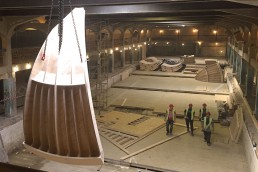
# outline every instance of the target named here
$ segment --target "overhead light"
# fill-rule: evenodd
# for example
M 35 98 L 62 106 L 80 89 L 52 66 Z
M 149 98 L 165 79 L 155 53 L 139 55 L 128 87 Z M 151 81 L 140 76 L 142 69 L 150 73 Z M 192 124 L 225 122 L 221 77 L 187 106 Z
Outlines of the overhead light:
M 193 29 L 193 33 L 194 33 L 198 32 L 198 29 Z
M 13 67 L 13 72 L 15 72 L 19 71 L 19 67 L 16 65 L 17 66 Z
M 31 64 L 29 63 L 27 63 L 25 67 L 26 69 L 30 69 L 31 68 Z
M 180 25 L 183 27 L 185 27 L 185 25 Z
M 183 43 L 180 45 L 184 46 L 186 44 Z
M 120 49 L 117 47 L 114 49 L 117 51 Z
M 216 45 L 218 45 L 217 41 L 215 44 Z
M 164 33 L 164 30 L 160 30 L 159 33 Z
M 44 24 L 46 23 L 46 20 L 44 16 L 40 16 L 42 17 L 38 17 L 37 19 L 39 23 Z
M 165 43 L 168 44 L 169 44 L 169 42 Z
M 180 30 L 176 30 L 176 33 L 180 33 Z
M 200 41 L 196 42 L 200 45 L 203 43 Z
M 38 29 L 32 28 L 27 28 L 24 30 L 29 31 L 33 31 Z
M 141 30 L 141 34 L 145 33 L 144 32 L 144 30 Z
M 144 42 L 144 45 L 146 45 L 146 42 Z
M 110 54 L 113 54 L 113 49 L 110 49 Z
M 213 33 L 216 34 L 217 34 L 217 30 L 213 30 Z

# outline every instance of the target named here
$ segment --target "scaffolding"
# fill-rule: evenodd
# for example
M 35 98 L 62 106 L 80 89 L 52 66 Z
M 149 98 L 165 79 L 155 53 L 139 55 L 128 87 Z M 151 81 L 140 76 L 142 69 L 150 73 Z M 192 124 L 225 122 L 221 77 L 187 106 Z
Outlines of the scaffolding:
M 98 40 L 97 47 L 97 51 L 96 53 L 92 53 L 90 57 L 89 58 L 88 64 L 89 68 L 89 75 L 91 86 L 91 90 L 93 103 L 96 115 L 100 115 L 102 111 L 106 109 L 107 107 L 108 87 L 108 55 L 106 51 L 105 53 L 106 44 L 105 37 L 103 37 L 100 32 L 99 42 Z

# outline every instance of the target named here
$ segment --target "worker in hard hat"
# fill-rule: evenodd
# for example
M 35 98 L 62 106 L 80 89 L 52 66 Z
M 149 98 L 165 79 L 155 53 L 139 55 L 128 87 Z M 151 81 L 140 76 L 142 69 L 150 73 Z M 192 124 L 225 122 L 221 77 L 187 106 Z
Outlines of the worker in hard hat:
M 165 117 L 166 125 L 166 132 L 167 136 L 168 134 L 172 135 L 173 127 L 174 124 L 176 120 L 176 111 L 174 109 L 174 105 L 172 104 L 170 104 L 168 110 L 167 108 Z
M 206 115 L 206 114 L 208 111 L 206 103 L 204 103 L 203 102 L 202 107 L 199 111 L 199 120 L 201 123 L 201 127 L 203 132 L 203 124 L 204 118 Z
M 191 133 L 192 137 L 194 135 L 193 132 L 193 123 L 194 119 L 195 111 L 192 107 L 194 106 L 192 105 L 194 104 L 190 103 L 188 108 L 184 110 L 184 114 L 186 123 L 187 130 L 189 133 L 189 123 L 190 125 Z
M 211 136 L 211 130 L 213 129 L 214 132 L 214 125 L 213 120 L 210 116 L 210 112 L 207 112 L 205 117 L 204 118 L 204 139 L 207 143 L 208 146 L 212 145 L 211 144 L 211 140 L 210 142 Z

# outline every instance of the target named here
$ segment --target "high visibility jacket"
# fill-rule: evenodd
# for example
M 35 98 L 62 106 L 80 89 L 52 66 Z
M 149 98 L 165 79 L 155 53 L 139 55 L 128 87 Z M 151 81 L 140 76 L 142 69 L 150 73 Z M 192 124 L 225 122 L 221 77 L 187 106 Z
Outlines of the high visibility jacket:
M 203 122 L 205 116 L 208 111 L 209 113 L 209 111 L 206 107 L 205 111 L 202 107 L 199 112 L 200 112 L 199 117 L 199 119 L 200 117 Z
M 166 120 L 171 120 L 172 118 L 172 121 L 175 121 L 175 112 L 174 108 L 171 112 L 168 108 L 166 114 Z M 172 117 L 171 118 L 171 119 L 168 118 Z M 170 117 L 170 115 L 171 115 L 171 116 Z
M 204 117 L 204 130 L 207 131 L 211 131 L 211 127 L 213 127 L 212 119 L 210 116 L 209 119 L 209 121 L 207 125 L 207 120 L 208 118 L 206 117 Z
M 194 119 L 195 111 L 194 109 L 188 109 L 190 108 L 186 109 L 185 108 L 184 115 L 185 113 L 185 118 L 189 118 L 187 119 L 191 118 L 189 119 L 192 120 Z M 189 110 L 191 110 L 191 112 L 190 117 L 189 114 Z

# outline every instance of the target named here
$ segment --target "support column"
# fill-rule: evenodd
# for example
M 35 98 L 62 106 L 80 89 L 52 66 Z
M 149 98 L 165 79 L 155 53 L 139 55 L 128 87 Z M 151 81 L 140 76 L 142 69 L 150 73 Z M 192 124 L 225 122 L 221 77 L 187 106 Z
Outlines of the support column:
M 241 80 L 240 81 L 241 85 L 242 85 L 246 84 L 247 78 L 246 80 L 247 76 L 246 78 L 247 72 L 247 62 L 243 59 L 241 59 L 242 63 L 241 74 Z
M 230 65 L 233 66 L 234 58 L 234 49 L 235 48 L 231 47 L 230 52 Z
M 228 61 L 230 61 L 230 47 L 228 42 L 226 48 L 226 54 L 225 52 L 227 60 Z
M 101 78 L 101 57 L 99 57 L 97 61 L 97 79 Z
M 146 43 L 142 45 L 141 50 L 142 51 L 141 54 L 142 52 L 141 59 L 145 59 L 147 55 L 146 53 L 147 47 L 147 43 Z
M 238 58 L 237 69 L 238 78 L 240 85 L 241 83 L 242 69 L 242 59 L 240 55 L 238 55 Z
M 245 28 L 244 31 L 244 38 L 243 49 L 243 53 L 246 54 L 248 53 L 249 41 L 249 32 L 247 28 Z
M 2 49 L 4 50 L 3 57 L 3 64 L 6 68 L 7 73 L 8 75 L 8 79 L 4 79 L 4 97 L 5 101 L 4 102 L 5 112 L 5 116 L 12 116 L 16 114 L 17 113 L 16 100 L 16 90 L 15 73 L 12 73 L 12 65 L 11 40 L 11 36 L 9 35 L 8 37 L 8 35 L 4 38 L 2 38 Z
M 132 47 L 130 50 L 130 64 L 134 64 L 134 51 L 135 47 Z
M 142 47 L 139 47 L 138 50 L 138 62 L 139 64 L 140 60 L 142 60 Z
M 256 92 L 255 101 L 255 110 L 254 114 L 257 115 L 258 115 L 258 84 L 256 84 Z M 258 73 L 256 73 L 256 83 L 258 82 Z
M 120 54 L 121 60 L 121 67 L 124 67 L 125 65 L 125 49 L 124 47 L 120 53 L 122 54 Z
M 4 97 L 5 101 L 4 102 L 5 112 L 5 116 L 13 116 L 17 113 L 16 102 L 16 83 L 14 78 L 10 78 L 8 79 L 4 79 Z
M 233 73 L 236 73 L 237 69 L 236 70 L 237 66 L 236 68 L 237 64 L 237 56 L 235 50 L 233 52 L 233 65 L 232 63 L 233 67 Z
M 249 61 L 251 61 L 251 59 L 255 59 L 256 57 L 256 50 L 257 34 L 257 26 L 253 25 L 251 29 L 250 38 L 250 42 L 248 54 L 249 58 Z
M 247 73 L 246 86 L 245 95 L 248 99 L 249 98 L 252 96 L 253 84 L 254 75 L 254 71 L 253 67 L 249 66 L 248 65 Z M 258 99 L 257 101 L 258 96 L 256 96 L 256 103 L 258 103 Z M 258 89 L 256 92 L 256 95 L 258 95 Z
M 109 55 L 108 57 L 109 61 L 109 71 L 110 73 L 114 72 L 114 53 L 110 54 Z
M 120 57 L 121 57 L 121 67 L 124 67 L 125 65 L 125 39 L 124 34 L 123 32 L 122 45 L 122 49 Z

